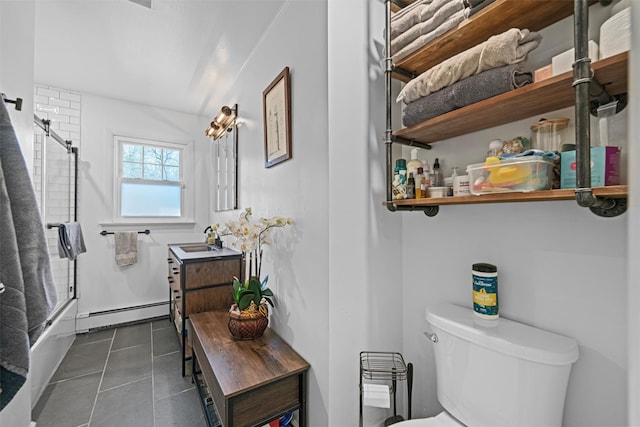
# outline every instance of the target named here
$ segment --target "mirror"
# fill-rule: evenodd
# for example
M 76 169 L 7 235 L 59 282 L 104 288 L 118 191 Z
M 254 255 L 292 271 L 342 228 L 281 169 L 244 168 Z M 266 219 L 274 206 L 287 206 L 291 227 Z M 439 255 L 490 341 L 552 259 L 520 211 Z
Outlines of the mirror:
M 213 178 L 211 188 L 213 191 L 210 199 L 213 204 L 213 210 L 217 212 L 236 209 L 238 208 L 237 186 L 238 182 L 237 157 L 237 150 L 238 132 L 236 120 L 223 136 L 210 142 L 211 157 L 213 160 Z

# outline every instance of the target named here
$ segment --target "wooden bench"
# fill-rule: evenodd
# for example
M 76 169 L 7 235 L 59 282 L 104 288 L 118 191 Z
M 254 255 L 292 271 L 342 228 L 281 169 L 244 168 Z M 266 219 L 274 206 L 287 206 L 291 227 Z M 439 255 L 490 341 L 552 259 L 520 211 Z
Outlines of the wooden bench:
M 211 425 L 217 425 L 207 408 L 207 398 L 212 400 L 220 422 L 225 427 L 238 427 L 261 426 L 294 410 L 299 410 L 299 427 L 307 426 L 307 372 L 310 365 L 272 330 L 268 327 L 263 336 L 254 340 L 240 341 L 234 339 L 228 329 L 228 311 L 210 311 L 191 315 L 194 355 L 192 372 L 203 402 L 203 408 Z M 207 388 L 201 386 L 201 375 Z

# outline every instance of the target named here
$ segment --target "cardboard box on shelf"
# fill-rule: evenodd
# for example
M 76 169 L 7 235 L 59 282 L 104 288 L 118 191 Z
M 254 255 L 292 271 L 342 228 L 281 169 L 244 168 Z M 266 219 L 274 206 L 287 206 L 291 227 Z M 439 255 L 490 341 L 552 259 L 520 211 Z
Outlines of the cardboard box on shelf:
M 553 76 L 553 73 L 552 64 L 548 65 L 540 68 L 534 71 L 534 82 L 538 82 L 549 78 Z

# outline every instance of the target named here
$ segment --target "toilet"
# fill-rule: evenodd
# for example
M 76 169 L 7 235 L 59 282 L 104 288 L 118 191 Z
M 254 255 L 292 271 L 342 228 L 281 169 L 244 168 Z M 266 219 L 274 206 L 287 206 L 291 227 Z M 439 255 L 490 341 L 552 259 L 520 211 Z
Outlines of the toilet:
M 501 317 L 496 320 L 486 320 L 478 318 L 471 309 L 448 304 L 428 307 L 426 318 L 432 330 L 430 335 L 434 348 L 436 372 L 437 398 L 445 410 L 435 417 L 408 420 L 393 425 L 404 427 L 427 427 L 524 426 L 541 427 L 561 426 L 566 391 L 572 365 L 578 358 L 578 344 L 575 340 Z

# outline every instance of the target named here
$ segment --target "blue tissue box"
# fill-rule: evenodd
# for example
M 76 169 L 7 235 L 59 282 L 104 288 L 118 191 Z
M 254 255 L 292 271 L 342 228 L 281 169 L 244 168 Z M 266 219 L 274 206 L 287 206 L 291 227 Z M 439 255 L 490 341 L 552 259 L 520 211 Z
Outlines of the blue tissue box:
M 591 163 L 591 187 L 597 187 L 619 185 L 620 181 L 619 165 L 620 161 L 620 147 L 608 146 L 603 146 L 599 147 L 593 147 L 590 149 Z M 561 171 L 560 188 L 576 188 L 576 150 L 561 152 Z

